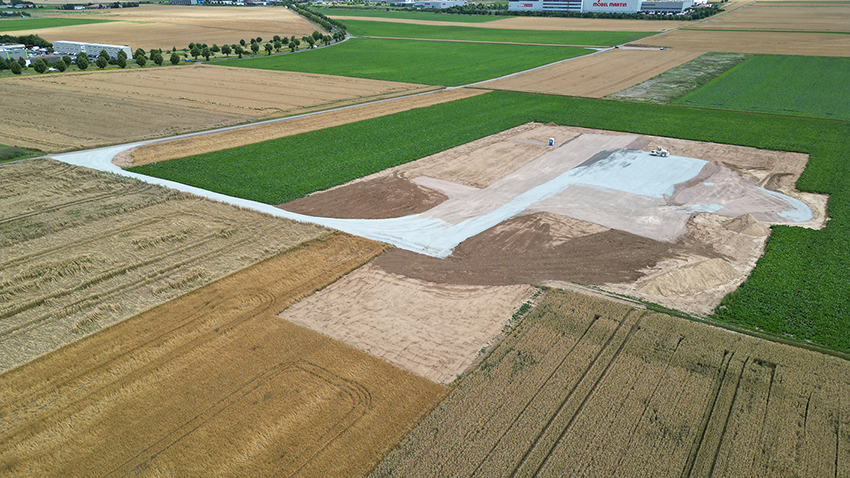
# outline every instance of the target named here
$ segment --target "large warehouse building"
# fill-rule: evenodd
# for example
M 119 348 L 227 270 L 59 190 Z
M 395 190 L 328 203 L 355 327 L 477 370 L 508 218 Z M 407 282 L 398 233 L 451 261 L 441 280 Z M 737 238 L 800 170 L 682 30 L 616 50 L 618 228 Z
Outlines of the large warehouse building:
M 627 13 L 650 12 L 657 13 L 680 13 L 693 6 L 694 0 L 674 1 L 613 0 L 510 0 L 509 5 L 509 11 L 540 11 L 563 12 L 588 12 Z
M 124 51 L 128 58 L 132 57 L 132 52 L 129 46 L 112 45 L 104 44 L 97 44 L 81 42 L 61 41 L 53 42 L 54 53 L 64 55 L 75 55 L 84 52 L 91 57 L 97 57 L 102 50 L 106 50 L 111 58 L 117 58 L 119 51 Z
M 7 60 L 14 60 L 20 58 L 26 59 L 27 55 L 25 45 L 21 44 L 6 44 L 0 43 L 0 58 Z

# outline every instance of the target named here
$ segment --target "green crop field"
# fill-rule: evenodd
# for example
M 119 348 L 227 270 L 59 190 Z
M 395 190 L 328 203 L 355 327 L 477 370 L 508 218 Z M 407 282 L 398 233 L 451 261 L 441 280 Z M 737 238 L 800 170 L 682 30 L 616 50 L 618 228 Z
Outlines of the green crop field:
M 442 25 L 422 25 L 372 21 L 348 20 L 344 22 L 351 35 L 376 37 L 474 41 L 489 42 L 527 43 L 565 45 L 611 46 L 630 42 L 654 34 L 645 32 L 569 31 L 515 30 Z
M 759 55 L 750 58 L 735 68 L 699 89 L 678 100 L 675 104 L 724 109 L 850 120 L 850 58 Z
M 481 23 L 494 21 L 511 17 L 476 15 L 470 15 L 450 14 L 427 12 L 395 11 L 360 9 L 338 8 L 310 8 L 332 18 L 344 16 L 371 18 L 386 18 L 420 20 L 452 22 L 473 23 Z M 347 27 L 347 21 L 345 23 Z
M 16 19 L 0 20 L 0 33 L 25 30 L 31 30 L 58 27 L 108 22 L 113 20 L 92 19 L 84 18 L 28 18 L 26 19 Z
M 828 213 L 831 219 L 821 231 L 775 225 L 765 253 L 748 280 L 737 291 L 726 298 L 716 314 L 720 320 L 850 352 L 850 266 L 850 150 L 850 122 L 738 112 L 695 109 L 672 106 L 548 96 L 506 92 L 492 92 L 477 97 L 210 154 L 137 167 L 133 171 L 169 179 L 236 196 L 276 204 L 399 164 L 404 163 L 531 121 L 596 128 L 809 153 L 812 160 L 797 185 L 801 190 L 830 194 Z M 402 137 L 401 132 L 416 132 Z
M 228 66 L 316 73 L 434 85 L 456 86 L 492 78 L 593 52 L 585 49 L 561 47 L 432 42 L 375 39 L 352 39 L 337 45 L 293 54 L 254 57 L 249 59 L 232 59 L 215 63 Z

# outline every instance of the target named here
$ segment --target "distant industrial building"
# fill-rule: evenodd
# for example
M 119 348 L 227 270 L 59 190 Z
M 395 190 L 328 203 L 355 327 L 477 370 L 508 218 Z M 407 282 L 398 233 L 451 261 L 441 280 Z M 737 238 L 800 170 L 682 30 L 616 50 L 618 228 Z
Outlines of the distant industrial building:
M 19 58 L 27 59 L 27 53 L 25 45 L 21 44 L 4 44 L 0 43 L 0 58 L 8 60 L 16 60 Z
M 174 5 L 197 5 L 204 2 L 199 2 L 199 0 L 171 0 L 171 4 Z
M 509 0 L 509 11 L 540 11 L 563 12 L 588 12 L 611 13 L 636 13 L 640 12 L 651 13 L 681 13 L 695 5 L 693 0 L 675 1 L 613 0 Z
M 418 9 L 444 9 L 459 6 L 464 6 L 468 4 L 466 1 L 414 1 L 414 7 Z
M 132 56 L 132 52 L 129 46 L 112 45 L 104 44 L 97 44 L 81 42 L 61 41 L 57 41 L 53 43 L 54 52 L 58 54 L 74 56 L 82 52 L 84 52 L 91 57 L 97 57 L 102 50 L 106 50 L 111 58 L 117 58 L 119 52 L 124 51 L 130 59 Z

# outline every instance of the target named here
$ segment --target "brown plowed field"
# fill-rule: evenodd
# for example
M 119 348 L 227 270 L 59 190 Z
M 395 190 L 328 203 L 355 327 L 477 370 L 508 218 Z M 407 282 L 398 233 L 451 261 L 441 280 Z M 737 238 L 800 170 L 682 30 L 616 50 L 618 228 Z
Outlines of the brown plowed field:
M 300 37 L 322 29 L 285 8 L 259 7 L 255 8 L 216 6 L 141 5 L 137 8 L 111 9 L 80 12 L 62 12 L 55 15 L 65 17 L 106 19 L 114 22 L 59 27 L 22 31 L 15 35 L 36 34 L 50 42 L 59 40 L 128 45 L 134 50 L 140 48 L 147 50 L 154 48 L 169 49 L 173 47 L 186 48 L 190 42 L 225 44 L 238 44 L 239 40 L 260 37 L 267 41 L 275 35 Z
M 848 361 L 570 292 L 552 292 L 529 315 L 373 472 L 370 477 L 575 476 L 695 477 L 700 476 L 846 476 L 850 471 L 850 369 Z
M 0 373 L 169 300 L 306 241 L 327 236 L 331 232 L 320 227 L 283 220 L 135 181 L 47 160 L 33 160 L 0 165 L 0 304 Z
M 114 71 L 95 71 L 61 75 L 29 76 L 3 79 L 6 96 L 1 117 L 5 126 L 0 132 L 0 143 L 53 151 L 80 148 L 159 137 L 235 124 L 252 120 L 294 114 L 433 89 L 418 85 L 312 74 L 268 71 L 203 65 Z
M 329 338 L 278 318 L 276 314 L 293 302 L 330 283 L 382 251 L 385 245 L 341 234 L 335 234 L 284 253 L 144 313 L 29 364 L 0 376 L 0 471 L 16 476 L 313 476 L 356 477 L 368 471 L 446 393 L 444 388 Z
M 315 330 L 439 383 L 449 383 L 468 369 L 481 349 L 497 336 L 522 304 L 531 298 L 536 289 L 528 285 L 492 286 L 467 286 L 432 283 L 387 273 L 376 267 L 367 265 L 350 274 L 332 285 L 296 303 L 281 314 L 282 318 Z
M 690 29 L 692 30 L 679 30 L 662 34 L 642 41 L 644 43 L 652 45 L 665 46 L 676 49 L 696 51 L 705 51 L 709 49 L 713 51 L 760 54 L 846 57 L 850 56 L 850 35 L 821 33 L 718 31 Z M 705 23 L 704 28 L 711 28 L 712 23 Z
M 850 4 L 833 2 L 829 3 L 805 3 L 801 4 L 791 3 L 765 3 L 760 1 L 744 7 L 706 22 L 693 26 L 697 28 L 730 29 L 735 30 L 767 30 L 817 32 L 850 32 Z
M 455 89 L 352 108 L 274 123 L 254 126 L 242 129 L 146 145 L 124 153 L 114 161 L 123 167 L 146 164 L 216 151 L 260 142 L 273 139 L 355 122 L 408 110 L 425 107 L 485 93 L 481 90 Z
M 536 93 L 602 98 L 607 95 L 635 85 L 700 56 L 699 52 L 680 50 L 612 50 L 599 54 L 587 56 L 507 78 L 484 83 L 480 86 L 485 88 Z

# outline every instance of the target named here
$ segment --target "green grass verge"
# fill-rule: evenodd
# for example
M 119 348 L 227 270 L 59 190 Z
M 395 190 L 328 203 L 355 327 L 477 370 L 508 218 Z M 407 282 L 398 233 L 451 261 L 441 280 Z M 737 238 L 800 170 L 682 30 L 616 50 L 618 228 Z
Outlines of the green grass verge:
M 646 32 L 569 31 L 516 30 L 481 28 L 460 26 L 426 25 L 354 20 L 348 20 L 344 23 L 351 35 L 360 36 L 446 40 L 457 40 L 491 42 L 526 43 L 568 45 L 611 46 L 630 42 L 654 34 Z
M 28 18 L 24 19 L 0 20 L 0 33 L 25 30 L 29 30 L 58 27 L 98 23 L 111 22 L 111 20 L 80 18 Z
M 850 58 L 759 55 L 749 58 L 737 67 L 697 90 L 681 98 L 675 104 L 714 108 L 850 120 Z
M 0 144 L 0 163 L 14 160 L 23 159 L 41 154 L 41 152 L 36 150 L 30 150 L 12 146 L 8 146 Z
M 481 23 L 495 21 L 511 17 L 476 15 L 463 15 L 426 12 L 394 11 L 359 9 L 335 8 L 312 8 L 312 9 L 332 18 L 342 16 L 372 18 L 385 18 L 436 21 L 451 22 L 474 23 Z M 347 21 L 345 23 L 347 27 Z
M 215 64 L 229 66 L 326 74 L 433 85 L 456 86 L 492 78 L 592 52 L 581 48 L 463 43 L 410 41 L 375 39 L 351 39 L 340 44 L 314 50 L 282 55 L 259 56 L 248 59 L 235 59 L 222 61 Z
M 811 153 L 811 161 L 797 185 L 802 190 L 831 194 L 828 213 L 831 219 L 821 231 L 775 225 L 765 253 L 746 282 L 734 293 L 726 298 L 716 314 L 718 320 L 850 353 L 850 233 L 850 123 L 807 118 L 687 108 L 673 106 L 547 96 L 507 92 L 493 92 L 481 96 L 216 153 L 138 167 L 134 171 L 274 204 L 437 152 L 530 121 L 536 121 L 749 146 L 760 148 Z

